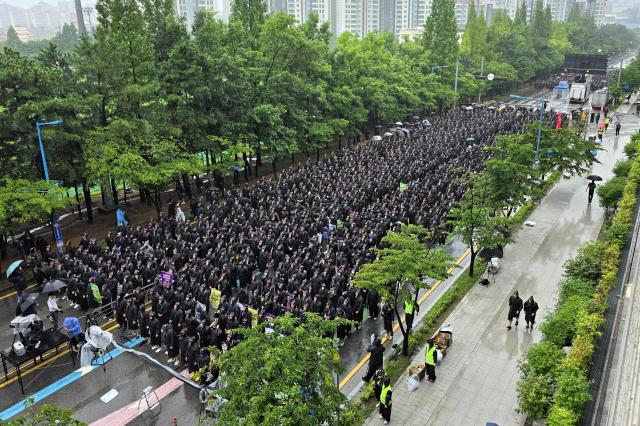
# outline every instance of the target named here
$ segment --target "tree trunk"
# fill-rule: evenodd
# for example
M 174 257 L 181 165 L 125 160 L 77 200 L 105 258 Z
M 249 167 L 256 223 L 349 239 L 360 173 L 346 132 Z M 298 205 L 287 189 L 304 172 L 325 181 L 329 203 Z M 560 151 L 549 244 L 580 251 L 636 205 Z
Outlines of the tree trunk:
M 190 184 L 190 180 L 188 174 L 184 173 L 182 175 L 182 179 L 184 188 L 184 192 L 188 199 L 192 199 L 192 193 Z
M 319 147 L 316 147 L 316 163 L 319 163 L 320 157 L 320 151 Z
M 146 193 L 143 187 L 139 187 L 139 196 L 141 204 L 146 202 Z
M 79 219 L 82 220 L 83 218 L 83 216 L 81 210 L 82 209 L 80 200 L 77 187 L 77 183 L 74 183 L 74 190 L 76 202 L 77 203 L 78 213 Z
M 470 247 L 470 256 L 469 276 L 472 277 L 473 277 L 474 273 L 474 265 L 477 254 L 473 244 L 471 244 Z
M 295 163 L 295 153 L 291 153 L 291 165 L 294 165 Z
M 148 188 L 145 187 L 144 189 L 145 193 L 145 197 L 147 205 L 150 206 L 152 205 L 153 199 L 151 192 Z
M 262 161 L 261 150 L 259 147 L 256 151 L 256 169 L 258 166 L 262 166 Z
M 6 234 L 2 233 L 1 235 L 0 233 L 0 258 L 5 259 L 7 258 L 7 252 L 6 241 L 7 243 L 6 237 L 7 239 Z
M 272 161 L 272 169 L 274 177 L 274 180 L 277 180 L 276 162 L 276 157 L 274 157 Z
M 83 179 L 82 183 L 84 199 L 87 212 L 87 221 L 89 224 L 93 224 L 93 220 L 92 203 L 90 189 L 88 183 L 86 179 Z
M 156 208 L 157 217 L 158 221 L 160 219 L 161 209 L 161 200 L 157 185 L 156 185 L 154 190 L 155 192 L 153 199 L 153 204 L 154 204 Z
M 117 187 L 116 182 L 114 178 L 111 178 L 110 181 L 111 189 L 114 205 L 118 205 L 119 202 L 118 195 Z
M 394 306 L 394 312 L 395 312 L 399 327 L 403 336 L 402 351 L 402 355 L 404 356 L 408 356 L 409 354 L 409 341 L 407 332 L 404 326 L 403 327 L 402 319 L 400 315 L 399 311 L 396 304 L 396 306 Z
M 244 167 L 244 174 L 245 180 L 247 183 L 249 179 L 249 175 L 251 174 L 251 164 L 250 160 L 247 156 L 246 153 L 243 153 Z
M 123 193 L 124 203 L 126 206 L 127 202 L 126 183 L 126 182 L 127 181 L 123 179 Z
M 209 150 L 205 150 L 205 164 L 207 172 L 207 176 L 209 174 L 210 164 L 209 154 Z

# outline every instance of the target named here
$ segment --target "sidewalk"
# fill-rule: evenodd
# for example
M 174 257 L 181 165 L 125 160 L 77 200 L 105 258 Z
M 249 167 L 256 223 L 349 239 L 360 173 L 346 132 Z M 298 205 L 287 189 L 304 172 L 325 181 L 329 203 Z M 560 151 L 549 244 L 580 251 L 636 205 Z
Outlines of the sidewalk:
M 486 288 L 481 286 L 474 287 L 444 322 L 453 326 L 454 341 L 437 373 L 435 385 L 424 380 L 418 389 L 411 393 L 404 384 L 408 374 L 403 374 L 393 388 L 392 424 L 403 425 L 483 425 L 487 422 L 494 422 L 502 426 L 524 424 L 525 417 L 516 412 L 517 402 L 516 384 L 519 377 L 518 363 L 530 345 L 542 337 L 538 327 L 554 306 L 558 282 L 562 275 L 562 265 L 587 241 L 597 238 L 604 219 L 604 213 L 596 198 L 590 206 L 587 202 L 586 181 L 582 176 L 561 180 L 542 201 L 529 218 L 537 224 L 533 227 L 523 227 L 515 236 L 515 242 L 507 247 L 495 283 Z M 509 295 L 517 289 L 523 300 L 533 294 L 540 306 L 536 328 L 532 333 L 524 330 L 524 323 L 510 331 L 506 330 Z M 597 155 L 601 164 L 595 164 L 592 172 L 601 175 L 605 181 L 612 175 L 611 169 L 616 160 L 624 157 L 623 148 L 629 138 L 628 134 L 615 138 L 611 129 L 605 137 L 604 150 Z M 376 425 L 382 422 L 377 413 L 371 413 L 365 424 Z M 414 361 L 424 363 L 424 348 L 414 357 Z

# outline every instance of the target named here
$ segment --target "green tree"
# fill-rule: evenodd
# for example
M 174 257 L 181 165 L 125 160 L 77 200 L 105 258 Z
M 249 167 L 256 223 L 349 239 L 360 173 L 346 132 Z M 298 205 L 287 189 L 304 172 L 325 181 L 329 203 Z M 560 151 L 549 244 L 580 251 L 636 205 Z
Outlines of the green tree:
M 321 424 L 352 425 L 362 421 L 360 412 L 339 390 L 334 381 L 334 375 L 344 370 L 332 341 L 324 336 L 335 331 L 336 326 L 345 320 L 328 321 L 314 313 L 307 313 L 300 319 L 289 314 L 275 319 L 268 325 L 272 331 L 267 333 L 264 324 L 256 328 L 231 330 L 240 337 L 240 342 L 229 351 L 222 354 L 216 363 L 220 370 L 220 377 L 227 384 L 215 392 L 226 401 L 222 406 L 220 423 L 230 425 L 252 424 L 271 425 L 317 425 Z
M 452 224 L 456 227 L 456 231 L 470 248 L 470 259 L 469 276 L 473 276 L 476 257 L 481 248 L 493 249 L 505 245 L 512 240 L 509 235 L 510 219 L 496 211 L 496 206 L 490 205 L 487 180 L 484 175 L 474 179 L 473 184 L 457 207 L 453 208 L 450 214 Z
M 55 424 L 59 424 L 67 426 L 83 426 L 87 424 L 74 419 L 72 418 L 73 411 L 68 409 L 60 408 L 50 404 L 43 404 L 37 412 L 30 407 L 24 415 L 10 420 L 0 420 L 0 425 L 5 426 L 43 426 Z
M 459 48 L 457 36 L 457 24 L 455 14 L 455 4 L 453 0 L 434 0 L 432 4 L 432 9 L 431 13 L 426 20 L 422 37 L 422 42 L 426 49 L 430 54 L 430 58 L 433 66 L 450 65 L 454 64 L 458 58 Z
M 403 355 L 408 355 L 408 332 L 403 325 L 398 306 L 406 300 L 414 300 L 416 307 L 419 290 L 430 286 L 426 280 L 430 278 L 443 280 L 449 276 L 448 267 L 452 258 L 446 254 L 442 248 L 434 246 L 429 240 L 431 233 L 421 226 L 400 224 L 398 231 L 390 230 L 382 240 L 382 248 L 376 249 L 377 257 L 374 262 L 364 265 L 355 275 L 352 280 L 352 284 L 360 288 L 377 291 L 394 310 L 403 336 Z

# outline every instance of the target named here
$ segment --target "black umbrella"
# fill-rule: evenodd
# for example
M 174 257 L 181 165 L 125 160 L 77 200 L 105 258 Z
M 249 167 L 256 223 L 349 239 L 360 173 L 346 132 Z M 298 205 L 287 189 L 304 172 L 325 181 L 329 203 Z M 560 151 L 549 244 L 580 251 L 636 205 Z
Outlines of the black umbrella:
M 42 293 L 49 293 L 58 291 L 63 288 L 67 286 L 67 284 L 60 280 L 56 279 L 50 281 L 45 284 L 42 290 Z
M 603 180 L 602 177 L 601 177 L 597 175 L 591 175 L 587 176 L 588 181 L 589 180 L 596 181 L 601 181 Z
M 24 312 L 30 307 L 34 304 L 35 304 L 37 299 L 39 295 L 39 293 L 29 293 L 20 303 L 20 308 L 22 312 Z

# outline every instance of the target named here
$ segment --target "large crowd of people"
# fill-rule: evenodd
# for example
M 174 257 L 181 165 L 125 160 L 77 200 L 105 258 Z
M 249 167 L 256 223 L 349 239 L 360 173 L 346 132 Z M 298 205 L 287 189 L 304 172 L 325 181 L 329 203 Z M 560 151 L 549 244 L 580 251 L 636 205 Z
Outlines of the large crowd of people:
M 398 132 L 379 141 L 372 141 L 332 153 L 319 163 L 309 161 L 285 171 L 275 181 L 264 179 L 251 186 L 229 189 L 221 200 L 200 195 L 200 201 L 192 204 L 191 220 L 178 220 L 172 215 L 137 226 L 123 226 L 108 234 L 103 245 L 85 235 L 77 247 L 71 247 L 62 256 L 50 251 L 34 268 L 34 275 L 39 282 L 57 278 L 67 282 L 66 297 L 83 311 L 100 306 L 91 287 L 99 289 L 103 305 L 113 302 L 116 320 L 123 327 L 148 339 L 156 351 L 165 350 L 170 360 L 194 371 L 209 359 L 206 348 L 213 345 L 224 351 L 234 345 L 239 337 L 227 331 L 239 327 L 252 327 L 252 322 L 290 312 L 297 316 L 308 310 L 329 319 L 340 316 L 361 323 L 365 306 L 377 313 L 378 296 L 350 286 L 350 278 L 362 265 L 375 259 L 374 248 L 389 229 L 399 222 L 420 224 L 434 231 L 441 240 L 451 231 L 445 220 L 451 207 L 464 195 L 465 187 L 460 178 L 466 173 L 479 171 L 490 154 L 483 148 L 493 143 L 496 135 L 522 132 L 526 123 L 536 120 L 537 113 L 516 110 L 458 109 L 412 126 L 408 135 Z M 340 327 L 337 338 L 343 339 L 350 333 L 348 327 Z M 211 305 L 211 289 L 219 290 L 220 297 Z M 144 306 L 150 301 L 151 308 L 148 312 Z

